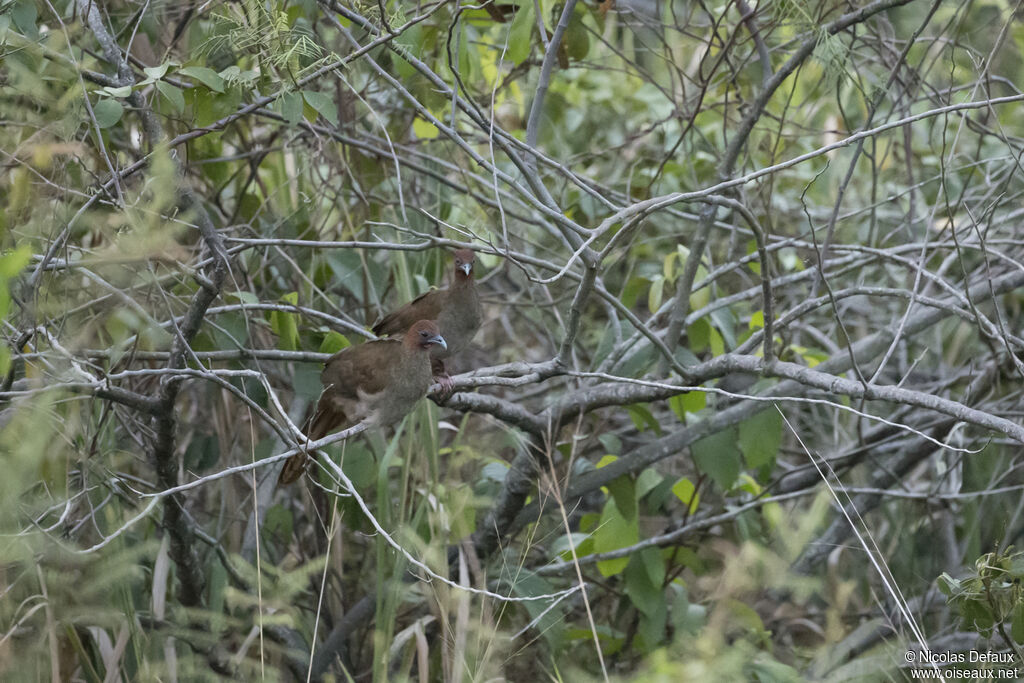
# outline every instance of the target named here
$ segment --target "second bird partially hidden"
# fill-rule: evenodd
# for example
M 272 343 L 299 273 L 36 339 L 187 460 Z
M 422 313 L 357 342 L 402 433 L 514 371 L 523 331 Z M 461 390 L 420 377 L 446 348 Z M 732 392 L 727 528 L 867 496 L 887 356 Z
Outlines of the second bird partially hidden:
M 475 255 L 471 249 L 459 249 L 454 252 L 454 279 L 448 288 L 431 290 L 382 318 L 372 329 L 379 336 L 390 336 L 401 335 L 417 320 L 436 320 L 442 334 L 448 343 L 447 348 L 435 347 L 431 352 L 434 380 L 442 385 L 444 395 L 452 392 L 452 381 L 446 370 L 444 360 L 463 352 L 470 344 L 482 321 L 482 310 L 473 275 Z

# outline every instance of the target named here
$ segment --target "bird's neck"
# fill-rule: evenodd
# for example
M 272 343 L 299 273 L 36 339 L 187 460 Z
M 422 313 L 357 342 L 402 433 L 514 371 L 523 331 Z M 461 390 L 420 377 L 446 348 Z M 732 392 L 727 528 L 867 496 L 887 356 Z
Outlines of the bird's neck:
M 452 289 L 471 287 L 473 282 L 472 274 L 468 275 L 461 270 L 457 270 L 455 273 L 454 280 L 452 284 Z

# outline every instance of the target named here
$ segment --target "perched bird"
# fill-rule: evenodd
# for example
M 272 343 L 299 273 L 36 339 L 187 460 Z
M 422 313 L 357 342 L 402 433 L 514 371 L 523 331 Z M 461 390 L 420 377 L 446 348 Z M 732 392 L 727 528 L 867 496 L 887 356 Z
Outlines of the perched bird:
M 432 383 L 430 350 L 435 347 L 446 348 L 447 344 L 436 323 L 430 320 L 419 320 L 409 327 L 401 340 L 395 339 L 376 340 L 344 349 L 327 360 L 320 378 L 324 387 L 315 408 L 305 421 L 303 431 L 310 440 L 317 440 L 336 430 L 350 427 L 367 418 L 376 426 L 388 426 L 401 420 L 427 392 Z M 305 469 L 307 453 L 300 453 L 288 459 L 279 477 L 279 484 L 288 484 L 298 479 Z
M 461 352 L 467 348 L 482 323 L 482 309 L 473 276 L 475 253 L 469 249 L 459 249 L 454 252 L 454 280 L 448 288 L 429 291 L 381 319 L 371 330 L 379 336 L 393 336 L 403 334 L 415 321 L 425 319 L 436 320 L 442 334 L 448 343 L 446 348 L 434 347 L 431 351 L 434 380 L 442 385 L 444 393 L 451 393 L 452 381 L 446 370 L 444 360 Z

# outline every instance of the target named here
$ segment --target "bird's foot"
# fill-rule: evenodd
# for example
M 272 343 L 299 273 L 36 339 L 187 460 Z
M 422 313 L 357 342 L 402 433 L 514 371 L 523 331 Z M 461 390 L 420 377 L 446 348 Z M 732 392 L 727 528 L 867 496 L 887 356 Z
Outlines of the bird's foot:
M 447 371 L 446 373 L 434 376 L 433 381 L 441 385 L 441 389 L 436 395 L 438 402 L 442 404 L 448 400 L 454 392 L 454 383 Z

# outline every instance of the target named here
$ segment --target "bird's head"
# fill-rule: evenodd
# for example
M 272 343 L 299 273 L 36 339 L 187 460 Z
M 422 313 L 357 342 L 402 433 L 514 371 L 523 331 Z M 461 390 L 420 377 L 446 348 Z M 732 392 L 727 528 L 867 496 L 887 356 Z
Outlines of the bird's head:
M 454 252 L 456 277 L 468 278 L 472 277 L 472 273 L 475 260 L 475 253 L 469 249 L 459 249 Z
M 441 335 L 438 326 L 434 321 L 422 320 L 416 323 L 409 328 L 404 338 L 404 342 L 407 348 L 427 350 L 433 345 L 438 345 L 447 350 L 447 344 L 445 340 Z

